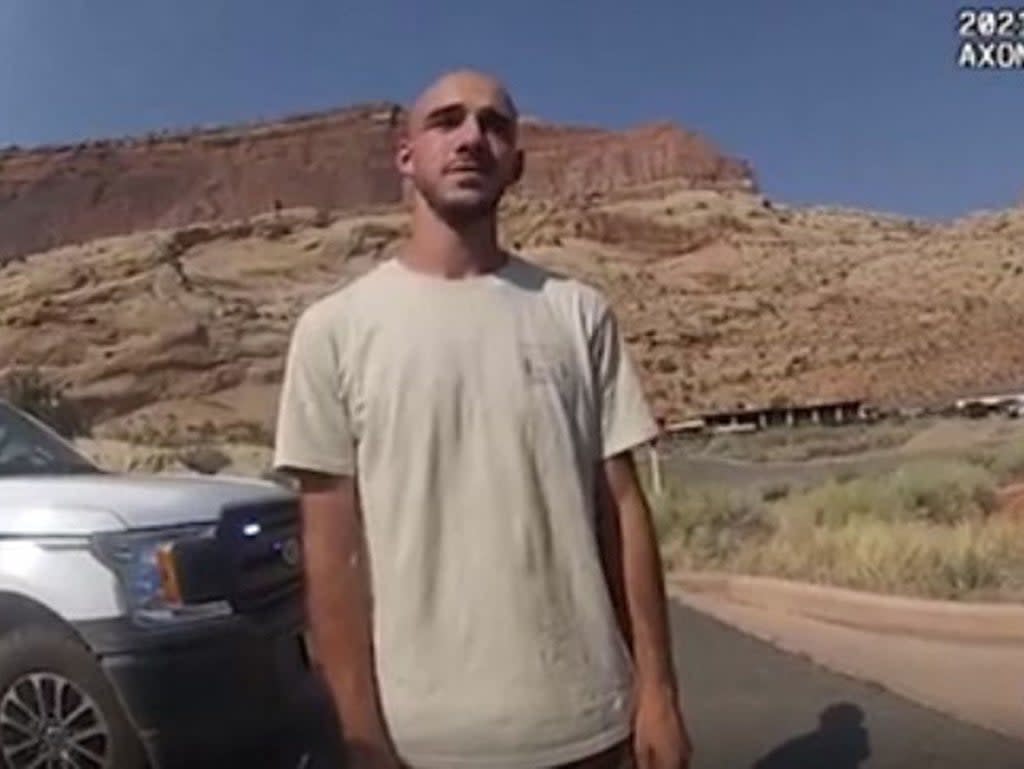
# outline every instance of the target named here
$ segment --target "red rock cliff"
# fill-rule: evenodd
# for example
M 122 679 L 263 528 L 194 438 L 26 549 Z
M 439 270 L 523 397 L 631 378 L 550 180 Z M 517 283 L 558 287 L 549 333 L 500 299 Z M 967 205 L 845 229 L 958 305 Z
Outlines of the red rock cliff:
M 401 186 L 391 156 L 403 111 L 396 105 L 382 102 L 272 122 L 172 135 L 104 141 L 29 150 L 0 150 L 0 260 L 52 247 L 132 231 L 238 218 L 271 210 L 276 205 L 342 209 L 400 202 Z M 755 188 L 753 173 L 746 163 L 724 156 L 712 143 L 670 124 L 656 124 L 624 132 L 525 122 L 522 137 L 530 161 L 519 191 L 543 197 L 604 192 L 671 180 L 708 188 Z

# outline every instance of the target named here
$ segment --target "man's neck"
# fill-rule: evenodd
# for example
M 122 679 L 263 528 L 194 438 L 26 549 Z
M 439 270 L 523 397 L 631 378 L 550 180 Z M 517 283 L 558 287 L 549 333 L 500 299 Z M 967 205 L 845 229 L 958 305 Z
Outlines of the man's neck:
M 413 227 L 408 249 L 400 256 L 404 263 L 416 270 L 441 277 L 455 279 L 488 273 L 502 268 L 509 257 L 498 245 L 496 221 L 494 217 L 484 217 L 462 227 L 455 227 L 439 218 L 431 211 L 419 207 L 413 213 Z

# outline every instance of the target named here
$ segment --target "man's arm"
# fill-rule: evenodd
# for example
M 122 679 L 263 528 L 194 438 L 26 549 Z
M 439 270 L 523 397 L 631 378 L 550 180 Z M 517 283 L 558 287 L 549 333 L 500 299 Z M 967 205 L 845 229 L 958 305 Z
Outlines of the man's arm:
M 347 753 L 353 767 L 398 767 L 399 763 L 383 717 L 375 674 L 369 565 L 356 483 L 352 478 L 302 472 L 296 473 L 300 486 L 307 601 L 310 628 L 317 657 L 321 665 L 336 708 Z
M 633 718 L 633 746 L 636 769 L 681 769 L 687 766 L 692 749 L 682 718 L 672 659 L 663 570 L 651 513 L 636 473 L 631 448 L 657 437 L 658 431 L 613 310 L 603 299 L 595 310 L 595 321 L 588 336 L 595 389 L 598 395 L 597 423 L 600 429 L 595 454 L 601 552 L 618 618 L 634 660 L 636 708 Z
M 598 475 L 598 501 L 600 510 L 602 555 L 608 569 L 613 598 L 633 656 L 635 672 L 636 712 L 634 718 L 634 757 L 638 769 L 681 769 L 688 766 L 693 750 L 683 716 L 673 663 L 663 568 L 650 509 L 639 481 L 631 453 L 626 451 L 602 460 Z
M 639 688 L 653 685 L 675 700 L 677 689 L 671 653 L 671 643 L 663 569 L 651 513 L 637 475 L 632 455 L 625 451 L 603 461 L 599 471 L 598 494 L 602 525 L 602 554 L 609 567 L 613 594 L 627 640 L 633 653 Z

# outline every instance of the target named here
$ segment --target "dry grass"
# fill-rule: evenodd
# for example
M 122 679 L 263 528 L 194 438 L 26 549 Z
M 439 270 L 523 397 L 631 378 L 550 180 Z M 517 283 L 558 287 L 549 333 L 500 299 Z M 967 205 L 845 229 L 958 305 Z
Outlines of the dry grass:
M 975 465 L 983 468 L 990 472 L 1002 483 L 1010 483 L 1024 478 L 1024 440 L 1016 440 L 996 448 L 978 448 L 965 453 L 966 460 Z
M 669 568 L 708 569 L 775 576 L 880 592 L 948 599 L 1024 600 L 1024 519 L 1001 515 L 996 506 L 1001 475 L 975 461 L 947 460 L 909 463 L 884 473 L 841 481 L 834 480 L 795 496 L 780 488 L 758 495 L 721 489 L 669 489 L 655 504 L 658 527 Z M 1016 458 L 1024 453 L 1017 445 L 995 456 L 994 465 L 1017 467 Z
M 911 595 L 943 599 L 1019 600 L 1024 594 L 1024 525 L 1016 521 L 997 519 L 986 522 L 963 522 L 947 527 L 918 522 L 891 523 L 867 519 L 837 527 L 791 527 L 775 535 L 762 546 L 743 550 L 733 562 L 731 567 L 745 573 L 771 575 L 885 593 Z
M 782 526 L 797 520 L 816 526 L 839 528 L 865 520 L 876 520 L 882 523 L 920 522 L 927 524 L 951 525 L 982 520 L 996 508 L 996 478 L 982 467 L 958 460 L 936 460 L 906 463 L 887 473 L 843 480 L 833 479 L 792 499 L 783 499 L 776 503 L 774 511 Z

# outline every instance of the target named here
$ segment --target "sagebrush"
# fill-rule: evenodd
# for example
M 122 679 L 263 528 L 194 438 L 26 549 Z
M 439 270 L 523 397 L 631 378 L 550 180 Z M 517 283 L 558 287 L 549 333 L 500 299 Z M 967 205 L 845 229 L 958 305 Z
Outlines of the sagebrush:
M 1024 520 L 998 515 L 998 488 L 1013 457 L 1009 455 L 1000 463 L 997 456 L 989 466 L 975 461 L 957 460 L 911 462 L 883 473 L 832 480 L 804 492 L 786 493 L 776 489 L 758 494 L 716 487 L 686 487 L 670 483 L 661 496 L 652 495 L 658 529 L 669 567 L 719 570 L 775 576 L 874 591 L 950 599 L 980 597 L 1014 599 L 1024 597 Z

